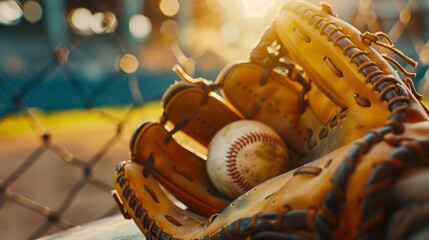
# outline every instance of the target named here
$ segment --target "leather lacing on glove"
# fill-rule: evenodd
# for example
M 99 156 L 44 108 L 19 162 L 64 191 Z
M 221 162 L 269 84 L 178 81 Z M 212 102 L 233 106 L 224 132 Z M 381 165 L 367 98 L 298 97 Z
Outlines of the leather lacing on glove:
M 364 33 L 357 36 L 345 23 L 335 20 L 335 15 L 330 7 L 324 4 L 318 9 L 304 2 L 291 1 L 281 10 L 300 19 L 309 30 L 317 32 L 350 63 L 349 69 L 354 69 L 363 78 L 364 86 L 370 86 L 373 95 L 369 96 L 363 86 L 353 94 L 354 107 L 363 112 L 379 104 L 387 109 L 387 119 L 381 119 L 381 124 L 372 123 L 370 130 L 349 129 L 354 133 L 343 133 L 344 141 L 334 141 L 342 126 L 359 114 L 352 110 L 350 103 L 335 94 L 336 89 L 322 85 L 320 73 L 307 66 L 312 56 L 304 56 L 304 60 L 298 58 L 297 50 L 286 43 L 287 39 L 280 33 L 282 21 L 277 19 L 263 35 L 260 42 L 250 54 L 250 62 L 238 66 L 261 68 L 259 83 L 261 88 L 278 76 L 285 76 L 297 92 L 296 106 L 298 119 L 292 118 L 288 121 L 296 138 L 286 139 L 288 146 L 295 144 L 291 150 L 293 162 L 290 172 L 253 189 L 230 203 L 213 189 L 208 190 L 211 201 L 217 201 L 217 205 L 211 209 L 204 208 L 200 202 L 204 195 L 195 204 L 187 198 L 179 200 L 189 203 L 187 211 L 162 205 L 169 201 L 163 192 L 155 186 L 168 184 L 167 189 L 173 196 L 182 194 L 179 188 L 169 188 L 168 177 L 157 171 L 154 153 L 144 157 L 138 148 L 144 146 L 142 132 L 138 129 L 131 143 L 132 161 L 123 162 L 118 165 L 115 178 L 118 194 L 116 198 L 124 216 L 132 217 L 148 239 L 248 239 L 333 239 L 338 238 L 379 239 L 386 233 L 385 219 L 389 217 L 384 206 L 388 205 L 390 190 L 396 179 L 405 171 L 416 166 L 426 166 L 429 162 L 429 140 L 426 129 L 418 123 L 429 121 L 428 111 L 420 102 L 421 98 L 415 90 L 411 78 L 416 75 L 407 71 L 395 60 L 386 54 L 377 55 L 369 48 L 374 45 L 393 53 L 414 67 L 415 62 L 397 49 L 385 33 Z M 191 78 L 179 68 L 174 69 L 183 81 L 167 93 L 164 101 L 166 107 L 184 89 L 194 90 L 202 96 L 195 109 L 203 109 L 206 105 L 218 103 L 213 92 L 226 89 L 226 78 L 236 69 L 232 67 L 224 73 L 225 79 L 216 82 Z M 169 131 L 159 130 L 165 135 L 164 144 L 175 143 L 172 136 L 182 131 L 191 132 L 196 129 L 190 119 L 180 119 L 171 112 L 175 107 L 165 110 L 160 122 L 160 129 L 172 120 L 173 126 Z M 307 187 L 308 194 L 322 197 L 300 204 L 295 192 L 288 192 L 280 186 L 305 175 L 309 180 L 318 177 L 327 182 L 320 182 L 320 189 L 308 188 L 310 183 L 304 182 L 302 187 Z M 230 94 L 225 93 L 226 98 L 239 112 L 228 121 L 241 118 L 258 118 L 265 107 L 258 103 L 251 107 L 241 109 Z M 341 79 L 348 75 L 335 58 L 327 54 L 322 61 L 334 77 Z M 326 105 L 332 107 L 328 118 L 314 106 L 313 96 L 327 95 L 331 101 Z M 300 25 L 293 29 L 293 34 L 305 44 L 315 40 Z M 401 71 L 404 81 L 383 62 L 388 61 Z M 195 182 L 191 174 L 182 173 L 178 168 L 171 172 Z M 352 193 L 358 185 L 363 189 L 360 195 Z M 316 123 L 307 123 L 302 118 L 309 119 L 314 115 Z M 146 129 L 151 123 L 143 125 L 141 129 Z M 252 202 L 260 199 L 271 202 Z M 351 212 L 357 216 L 347 216 Z M 245 90 L 257 95 L 243 86 Z M 246 204 L 251 206 L 242 210 Z

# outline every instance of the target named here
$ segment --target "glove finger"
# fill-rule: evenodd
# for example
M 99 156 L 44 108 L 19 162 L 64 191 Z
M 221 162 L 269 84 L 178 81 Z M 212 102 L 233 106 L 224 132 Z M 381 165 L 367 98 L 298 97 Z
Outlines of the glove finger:
M 311 77 L 315 84 L 341 108 L 347 108 L 356 104 L 353 95 L 356 91 L 359 91 L 360 96 L 366 98 L 369 105 L 380 104 L 381 100 L 379 96 L 375 94 L 370 87 L 364 86 L 369 82 L 365 75 L 367 75 L 374 71 L 380 71 L 380 74 L 392 74 L 391 78 L 398 77 L 394 70 L 383 60 L 372 57 L 379 54 L 363 42 L 360 37 L 361 33 L 358 30 L 339 19 L 329 13 L 324 12 L 312 4 L 308 4 L 303 1 L 295 1 L 287 4 L 280 12 L 279 16 L 274 24 L 277 31 L 277 36 L 287 50 L 287 56 L 301 66 Z M 361 54 L 351 57 L 348 55 L 359 51 Z M 356 65 L 364 67 L 369 69 L 357 69 Z M 317 24 L 313 24 L 309 21 L 317 21 Z
M 343 128 L 354 130 L 340 132 L 338 137 L 339 141 L 335 145 L 348 143 L 362 136 L 370 130 L 381 126 L 389 119 L 395 107 L 405 106 L 409 99 L 403 83 L 397 73 L 390 65 L 374 48 L 370 47 L 372 41 L 367 38 L 355 28 L 335 16 L 329 8 L 325 7 L 320 8 L 302 1 L 292 1 L 287 3 L 280 13 L 274 24 L 278 37 L 285 48 L 289 59 L 299 64 L 310 77 L 316 86 L 343 111 L 347 110 L 347 118 L 354 121 L 344 121 Z M 309 99 L 313 99 L 313 109 L 320 109 L 316 99 L 310 95 Z M 404 121 L 404 111 L 396 116 L 397 120 Z M 320 116 L 330 109 L 319 110 Z
M 210 215 L 223 209 L 229 202 L 221 197 L 212 185 L 208 177 L 204 160 L 195 154 L 184 148 L 173 139 L 168 131 L 159 123 L 149 122 L 141 126 L 136 132 L 131 142 L 132 160 L 141 163 L 145 168 L 143 174 L 146 176 L 152 175 L 180 201 L 190 208 L 195 210 L 198 214 Z
M 151 240 L 150 236 L 156 239 L 170 239 L 172 234 L 177 237 L 185 235 L 190 232 L 195 233 L 197 228 L 204 224 L 207 218 L 191 213 L 180 208 L 172 202 L 161 188 L 154 176 L 150 175 L 145 177 L 142 173 L 145 169 L 141 164 L 130 161 L 124 161 L 118 164 L 117 171 L 115 175 L 115 187 L 120 197 L 123 201 L 123 206 L 126 211 L 145 235 Z M 166 228 L 168 232 L 162 230 Z
M 190 83 L 181 82 L 170 87 L 165 93 L 162 100 L 164 110 L 162 122 L 171 122 L 176 127 L 175 131 L 179 129 L 204 146 L 207 147 L 214 134 L 218 132 L 222 127 L 232 122 L 243 118 L 232 106 L 215 93 L 208 90 L 206 85 L 188 84 Z

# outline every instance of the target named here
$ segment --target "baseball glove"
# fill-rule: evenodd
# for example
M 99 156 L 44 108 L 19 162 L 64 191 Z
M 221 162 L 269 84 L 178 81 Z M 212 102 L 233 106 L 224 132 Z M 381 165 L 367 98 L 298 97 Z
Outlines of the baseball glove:
M 412 175 L 419 169 L 427 169 L 429 161 L 429 116 L 410 80 L 415 75 L 408 72 L 390 55 L 394 55 L 412 65 L 416 63 L 394 47 L 388 36 L 382 33 L 362 33 L 336 16 L 328 4 L 315 6 L 306 2 L 291 0 L 285 4 L 246 61 L 233 63 L 223 69 L 215 81 L 191 78 L 179 67 L 174 68 L 182 81 L 169 87 L 162 98 L 163 114 L 158 122 L 145 122 L 135 133 L 130 143 L 131 159 L 118 164 L 115 175 L 116 199 L 125 217 L 132 218 L 148 239 L 305 239 L 309 238 L 328 239 L 379 239 L 388 234 L 395 236 L 395 227 L 387 225 L 401 222 L 394 215 L 404 209 L 403 198 L 408 203 L 429 199 L 428 194 L 416 197 L 410 192 L 405 198 L 400 191 L 391 190 L 399 183 L 410 185 L 404 176 Z M 289 159 L 287 171 L 256 186 L 250 186 L 243 195 L 235 199 L 229 199 L 217 191 L 209 180 L 205 164 L 207 149 L 211 139 L 223 126 L 242 119 L 253 119 L 267 124 L 279 133 L 288 149 Z M 423 227 L 428 220 L 417 215 L 407 223 L 419 220 Z M 409 228 L 400 232 L 405 237 L 418 230 Z

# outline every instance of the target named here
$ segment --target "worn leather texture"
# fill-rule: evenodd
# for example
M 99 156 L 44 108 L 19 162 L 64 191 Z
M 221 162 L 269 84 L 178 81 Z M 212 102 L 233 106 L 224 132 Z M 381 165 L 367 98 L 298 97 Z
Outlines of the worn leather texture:
M 147 238 L 160 239 L 379 239 L 395 235 L 395 226 L 400 220 L 394 214 L 404 212 L 405 202 L 412 204 L 423 201 L 427 193 L 415 194 L 407 177 L 414 174 L 428 174 L 429 154 L 429 115 L 412 83 L 413 74 L 405 70 L 392 56 L 398 57 L 413 66 L 415 62 L 393 46 L 388 36 L 383 33 L 363 33 L 337 17 L 328 4 L 318 6 L 297 0 L 288 0 L 251 53 L 248 59 L 227 65 L 213 81 L 192 78 L 177 67 L 177 72 L 182 81 L 174 84 L 167 89 L 162 99 L 163 114 L 158 121 L 144 123 L 135 133 L 130 145 L 130 160 L 119 162 L 114 179 L 117 197 L 121 210 L 134 221 Z M 227 124 L 242 119 L 253 119 L 269 125 L 280 134 L 289 151 L 289 166 L 286 172 L 258 185 L 236 199 L 229 199 L 218 192 L 210 182 L 205 165 L 208 144 L 215 134 Z M 409 218 L 406 226 L 412 226 L 414 221 L 425 227 L 427 219 L 415 214 Z M 407 236 L 420 230 L 405 226 L 397 236 Z M 404 186 L 411 189 L 405 195 L 398 190 Z M 421 191 L 421 181 L 415 191 Z

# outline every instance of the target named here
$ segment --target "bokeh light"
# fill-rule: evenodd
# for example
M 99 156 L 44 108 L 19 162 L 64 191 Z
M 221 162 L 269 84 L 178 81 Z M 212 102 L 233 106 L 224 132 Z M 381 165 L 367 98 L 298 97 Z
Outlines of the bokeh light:
M 241 32 L 240 27 L 237 23 L 233 22 L 226 22 L 222 24 L 220 28 L 220 35 L 222 40 L 229 44 L 235 44 L 239 42 L 241 36 Z
M 104 32 L 103 19 L 103 13 L 99 12 L 95 13 L 94 13 L 91 19 L 90 27 L 92 32 L 99 34 L 103 32 Z
M 274 0 L 241 0 L 244 6 L 245 14 L 248 17 L 260 17 L 264 16 L 267 12 L 270 6 L 272 5 L 273 1 Z
M 407 8 L 402 10 L 401 11 L 399 15 L 399 18 L 402 23 L 407 24 L 411 20 L 412 14 L 410 9 Z
M 176 15 L 178 13 L 180 6 L 178 0 L 161 0 L 159 4 L 159 7 L 162 13 L 167 16 L 171 17 Z
M 116 17 L 112 12 L 107 11 L 105 12 L 98 12 L 93 14 L 91 20 L 90 24 L 90 28 L 93 32 L 97 34 L 108 33 L 114 32 L 117 26 L 117 22 Z
M 68 18 L 68 22 L 71 27 L 80 33 L 85 34 L 89 34 L 91 31 L 91 25 L 92 12 L 85 8 L 78 8 L 71 11 L 70 12 Z
M 129 25 L 129 29 L 131 33 L 135 38 L 139 39 L 143 39 L 147 37 L 151 33 L 152 29 L 152 24 L 149 18 L 141 14 L 135 14 L 130 18 Z
M 114 32 L 116 29 L 118 25 L 117 19 L 115 15 L 111 12 L 107 11 L 103 13 L 103 24 L 105 28 L 105 32 L 108 33 Z
M 34 1 L 26 1 L 23 5 L 23 11 L 24 17 L 27 21 L 32 22 L 36 22 L 40 20 L 42 16 L 43 11 L 41 6 L 38 2 Z
M 104 12 L 97 12 L 93 14 L 91 11 L 85 8 L 78 8 L 70 11 L 68 17 L 68 22 L 71 27 L 77 32 L 81 34 L 89 34 L 93 33 L 97 34 L 110 33 L 115 31 L 118 25 L 116 16 L 111 12 L 108 11 Z
M 222 10 L 222 8 L 219 2 L 219 0 L 206 0 L 206 4 L 208 8 L 212 11 L 218 12 Z
M 429 64 L 429 45 L 427 44 L 426 44 L 421 52 L 420 51 L 419 57 L 420 61 L 424 64 Z
M 160 32 L 164 38 L 171 39 L 176 38 L 179 30 L 179 26 L 177 22 L 171 19 L 168 19 L 163 21 L 160 27 Z
M 119 66 L 122 71 L 129 74 L 134 73 L 137 69 L 139 65 L 137 58 L 134 55 L 130 54 L 125 54 L 120 58 L 119 62 Z
M 220 6 L 221 7 L 225 9 L 228 9 L 230 6 L 232 2 L 231 0 L 217 0 L 217 1 Z
M 9 1 L 0 1 L 0 23 L 2 23 L 8 25 L 14 25 L 18 23 L 23 14 L 21 7 L 18 2 L 11 0 L 7 0 Z

